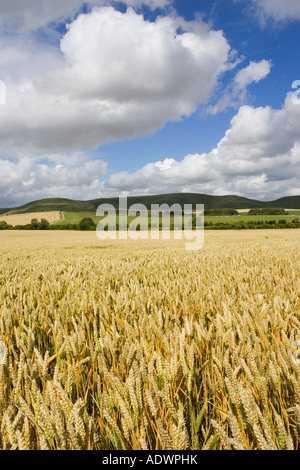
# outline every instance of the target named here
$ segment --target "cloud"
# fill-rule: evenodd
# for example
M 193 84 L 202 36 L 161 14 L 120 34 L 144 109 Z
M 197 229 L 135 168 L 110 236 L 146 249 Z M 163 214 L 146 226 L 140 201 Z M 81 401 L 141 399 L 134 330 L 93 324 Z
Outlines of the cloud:
M 33 31 L 50 24 L 67 19 L 67 18 L 74 19 L 76 14 L 84 7 L 89 8 L 97 6 L 106 6 L 111 4 L 113 0 L 89 0 L 85 1 L 81 0 L 28 0 L 24 1 L 16 0 L 1 0 L 0 7 L 0 30 L 18 32 Z M 133 7 L 139 7 L 145 5 L 153 9 L 158 8 L 163 8 L 171 4 L 174 0 L 122 0 L 123 3 Z
M 151 163 L 131 174 L 123 172 L 112 175 L 102 183 L 102 192 L 111 195 L 124 194 L 152 194 L 166 192 L 195 192 L 215 194 L 234 194 L 261 199 L 274 199 L 280 197 L 284 194 L 295 194 L 296 189 L 300 187 L 300 105 L 293 104 L 292 95 L 288 94 L 282 109 L 276 110 L 269 107 L 262 107 L 242 106 L 232 120 L 230 128 L 212 152 L 204 154 L 187 155 L 181 162 L 170 158 L 162 162 Z
M 245 90 L 247 86 L 248 86 L 254 82 L 257 83 L 266 77 L 270 73 L 271 65 L 271 61 L 263 60 L 259 62 L 255 62 L 251 61 L 249 65 L 245 68 L 239 71 L 235 77 L 234 81 L 238 88 L 242 90 Z
M 97 148 L 107 142 L 122 140 L 153 133 L 170 121 L 177 121 L 195 112 L 200 105 L 208 105 L 224 73 L 239 63 L 233 63 L 229 44 L 222 31 L 214 31 L 200 20 L 186 22 L 174 14 L 147 21 L 137 10 L 143 3 L 152 8 L 169 6 L 172 0 L 127 0 L 128 9 L 124 14 L 111 7 L 108 0 L 92 0 L 84 3 L 92 10 L 84 14 L 79 14 L 84 2 L 80 0 L 52 0 L 51 4 L 43 0 L 2 0 L 0 7 L 1 54 L 0 59 L 1 79 L 6 81 L 6 106 L 1 105 L 0 124 L 0 136 L 1 206 L 10 205 L 44 197 L 58 196 L 82 199 L 130 194 L 147 194 L 183 191 L 207 192 L 213 194 L 235 193 L 263 199 L 294 193 L 300 186 L 298 175 L 300 168 L 300 109 L 288 95 L 282 109 L 276 110 L 270 107 L 256 108 L 244 104 L 248 97 L 248 87 L 268 76 L 272 65 L 270 61 L 252 62 L 237 73 L 217 103 L 208 109 L 214 114 L 233 106 L 240 107 L 224 137 L 211 153 L 188 155 L 181 161 L 175 161 L 170 154 L 165 160 L 151 163 L 132 173 L 122 172 L 105 177 L 108 163 L 88 160 L 86 152 Z M 279 1 L 253 0 L 264 15 L 270 15 L 269 4 L 274 6 L 273 19 L 283 19 Z M 297 3 L 286 2 L 285 18 L 298 18 Z M 52 24 L 67 19 L 69 24 L 63 38 Z
M 271 61 L 264 60 L 257 62 L 251 61 L 249 65 L 238 72 L 237 73 L 232 81 L 223 92 L 221 97 L 216 104 L 207 106 L 207 113 L 210 114 L 215 115 L 226 110 L 231 107 L 238 107 L 242 105 L 247 98 L 247 90 L 250 85 L 254 83 L 257 83 L 266 78 L 270 73 L 272 65 Z
M 107 164 L 101 160 L 93 161 L 89 161 L 79 156 L 74 164 L 74 155 L 72 155 L 72 165 L 58 163 L 51 165 L 47 162 L 43 163 L 33 160 L 26 155 L 17 161 L 0 160 L 0 165 L 1 179 L 0 183 L 1 201 L 1 207 L 7 207 L 14 205 L 21 204 L 29 200 L 36 200 L 47 197 L 61 197 L 86 199 L 93 198 L 95 193 L 99 188 L 99 178 L 106 174 L 107 168 Z M 59 159 L 65 162 L 71 158 L 67 155 L 61 155 Z
M 285 21 L 289 21 L 300 20 L 300 4 L 299 0 L 251 0 L 253 5 L 256 9 L 257 13 L 259 16 L 262 22 L 264 22 L 269 19 L 271 19 L 277 22 Z M 237 1 L 242 1 L 240 0 L 234 0 Z
M 42 153 L 93 150 L 104 143 L 152 133 L 161 128 L 170 120 L 176 121 L 195 112 L 200 103 L 205 103 L 212 94 L 220 76 L 227 70 L 230 47 L 222 32 L 210 30 L 202 21 L 186 22 L 177 17 L 160 17 L 154 22 L 146 21 L 142 15 L 130 8 L 124 14 L 111 7 L 95 8 L 91 13 L 79 15 L 70 25 L 61 42 L 60 57 L 49 49 L 49 54 L 57 68 L 52 71 L 43 72 L 42 67 L 33 61 L 34 77 L 18 75 L 17 60 L 12 64 L 13 78 L 7 82 L 7 104 L 2 110 L 0 117 L 0 156 L 7 158 L 21 151 L 31 152 L 33 159 Z M 43 66 L 39 49 L 36 58 Z M 5 72 L 9 78 L 9 63 Z M 178 33 L 178 27 L 185 29 Z
M 186 155 L 180 162 L 169 156 L 164 160 L 150 163 L 131 173 L 124 171 L 106 176 L 107 164 L 101 161 L 89 161 L 87 157 L 81 154 L 47 155 L 47 162 L 34 160 L 26 154 L 16 161 L 0 160 L 2 207 L 44 197 L 58 196 L 79 199 L 93 199 L 100 197 L 185 192 L 207 193 L 216 195 L 233 194 L 264 200 L 276 199 L 283 195 L 297 195 L 300 190 L 300 105 L 293 104 L 292 93 L 288 93 L 282 109 L 273 109 L 269 106 L 264 107 L 242 106 L 233 118 L 230 127 L 215 148 L 210 153 Z

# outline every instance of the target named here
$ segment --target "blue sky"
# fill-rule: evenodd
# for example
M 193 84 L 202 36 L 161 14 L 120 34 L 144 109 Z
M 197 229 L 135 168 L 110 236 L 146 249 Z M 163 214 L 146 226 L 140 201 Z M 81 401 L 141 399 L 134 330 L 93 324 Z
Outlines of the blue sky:
M 292 89 L 292 82 L 299 80 L 300 4 L 294 0 L 130 0 L 122 3 L 105 0 L 80 1 L 30 0 L 21 4 L 16 0 L 2 0 L 0 7 L 0 144 L 0 206 L 9 207 L 37 199 L 51 197 L 67 197 L 84 200 L 101 197 L 178 192 L 194 192 L 220 195 L 233 194 L 267 200 L 300 193 L 300 105 Z

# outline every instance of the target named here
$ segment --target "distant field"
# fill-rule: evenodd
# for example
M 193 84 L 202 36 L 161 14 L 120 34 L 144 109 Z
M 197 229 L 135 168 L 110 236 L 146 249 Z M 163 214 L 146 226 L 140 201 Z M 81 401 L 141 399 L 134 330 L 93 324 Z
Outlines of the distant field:
M 243 222 L 257 221 L 261 222 L 275 220 L 277 222 L 284 219 L 288 222 L 291 222 L 295 218 L 294 215 L 300 215 L 300 212 L 294 211 L 289 215 L 281 215 L 277 216 L 273 215 L 257 215 L 249 216 L 244 213 L 239 214 L 241 215 L 229 216 L 222 216 L 218 217 L 214 216 L 206 216 L 205 219 L 206 222 L 211 222 L 215 224 L 217 223 L 236 224 Z M 93 219 L 95 223 L 99 223 L 100 217 L 97 217 L 95 212 L 63 212 L 63 218 L 55 223 L 56 225 L 77 224 L 85 217 L 89 217 Z M 133 218 L 129 219 L 132 220 Z
M 290 213 L 288 214 L 296 215 L 300 215 L 300 209 L 298 210 L 286 210 Z
M 242 222 L 246 223 L 252 221 L 262 222 L 267 221 L 276 220 L 277 223 L 280 220 L 286 220 L 287 222 L 291 222 L 296 218 L 292 215 L 257 215 L 249 216 L 245 214 L 231 216 L 209 217 L 205 217 L 205 222 L 220 223 L 234 224 Z
M 0 215 L 0 221 L 5 221 L 12 226 L 29 224 L 34 217 L 40 220 L 44 218 L 49 221 L 49 223 L 59 226 L 68 225 L 78 225 L 83 218 L 89 217 L 97 224 L 101 218 L 96 216 L 96 211 L 69 212 L 51 211 L 45 212 L 33 212 L 21 214 Z M 286 220 L 287 223 L 291 223 L 295 218 L 295 216 L 300 216 L 300 210 L 291 210 L 288 215 L 257 215 L 249 216 L 247 213 L 239 211 L 240 215 L 230 216 L 205 216 L 205 222 L 211 223 L 215 225 L 218 224 L 227 224 L 234 225 L 243 222 L 246 224 L 250 222 L 265 222 L 275 220 L 277 223 L 281 220 Z M 135 217 L 129 217 L 128 222 L 132 221 Z M 145 221 L 145 217 L 140 217 L 141 222 Z
M 89 217 L 93 219 L 96 224 L 98 222 L 100 218 L 96 216 L 96 211 L 94 212 L 63 212 L 63 218 L 55 222 L 56 225 L 77 224 L 85 217 Z
M 55 223 L 55 225 L 80 224 L 78 223 L 84 218 L 90 218 L 97 224 L 101 219 L 101 217 L 97 217 L 95 212 L 64 212 L 63 214 L 63 218 Z M 146 217 L 147 216 L 140 216 L 139 221 L 143 223 L 145 221 Z M 134 217 L 128 217 L 128 222 L 130 222 L 136 218 Z M 106 220 L 113 220 L 111 216 Z M 117 214 L 117 223 L 119 220 L 119 218 Z M 171 219 L 173 220 L 172 216 Z
M 300 214 L 300 209 L 285 209 L 288 213 L 292 214 L 296 214 L 296 215 Z M 250 207 L 249 209 L 240 209 L 236 210 L 241 214 L 244 214 L 249 212 L 250 211 Z
M 4 221 L 8 224 L 13 226 L 20 225 L 25 225 L 30 224 L 31 220 L 35 218 L 39 220 L 39 221 L 43 218 L 47 220 L 50 224 L 59 221 L 61 217 L 60 216 L 60 212 L 58 211 L 53 211 L 49 212 L 39 212 L 19 214 L 5 215 L 0 216 L 0 221 Z
M 50 231 L 19 230 L 17 231 L 0 231 L 0 253 L 8 252 L 11 250 L 29 250 L 44 249 L 48 250 L 57 249 L 70 249 L 75 251 L 81 249 L 86 249 L 97 250 L 106 248 L 110 250 L 124 250 L 125 253 L 129 249 L 135 251 L 166 249 L 170 250 L 184 248 L 185 244 L 185 240 L 152 240 L 149 233 L 149 240 L 142 240 L 138 241 L 129 239 L 127 240 L 100 240 L 94 231 L 87 232 L 77 231 Z M 299 242 L 299 232 L 295 230 L 284 229 L 280 230 L 272 229 L 274 230 L 249 230 L 235 231 L 231 232 L 222 230 L 205 232 L 205 236 L 204 251 L 208 246 L 211 249 L 222 244 L 237 246 L 241 244 L 246 245 L 253 242 L 265 244 L 266 240 L 284 243 L 289 240 Z

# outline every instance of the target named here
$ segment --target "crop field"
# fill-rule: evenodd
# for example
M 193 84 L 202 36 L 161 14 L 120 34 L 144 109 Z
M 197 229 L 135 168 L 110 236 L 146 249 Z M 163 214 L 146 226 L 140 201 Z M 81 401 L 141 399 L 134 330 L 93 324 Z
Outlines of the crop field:
M 249 215 L 241 210 L 239 215 L 227 216 L 205 216 L 205 221 L 214 224 L 235 224 L 257 222 L 264 223 L 268 221 L 276 221 L 277 224 L 284 219 L 287 223 L 291 223 L 295 218 L 295 216 L 300 215 L 300 211 L 289 211 L 289 215 Z M 92 219 L 97 224 L 103 218 L 96 216 L 96 212 L 63 212 L 61 219 L 56 219 L 55 225 L 60 226 L 68 224 L 78 224 L 83 218 L 88 217 Z M 138 220 L 143 223 L 149 222 L 147 216 L 141 215 Z M 132 216 L 127 218 L 129 223 L 136 218 Z M 107 221 L 114 220 L 112 216 L 106 218 Z M 174 216 L 171 214 L 171 221 L 174 222 Z M 181 221 L 177 218 L 178 223 Z M 117 217 L 117 223 L 119 218 Z
M 292 210 L 288 212 L 290 213 L 288 214 L 296 215 L 300 216 L 300 210 Z
M 250 222 L 262 222 L 275 220 L 278 224 L 279 221 L 283 219 L 290 223 L 296 217 L 292 215 L 253 215 L 239 214 L 241 215 L 225 216 L 205 216 L 205 221 L 208 222 L 216 223 L 235 224 L 243 222 L 245 223 Z
M 47 220 L 50 224 L 61 220 L 61 216 L 59 211 L 52 211 L 48 212 L 36 212 L 30 213 L 18 214 L 0 215 L 0 222 L 5 221 L 9 225 L 15 226 L 20 225 L 25 225 L 30 223 L 32 219 L 37 219 L 39 222 L 43 218 Z
M 300 368 L 297 341 L 300 347 L 300 240 L 298 230 L 246 231 L 206 232 L 204 248 L 198 251 L 186 251 L 182 240 L 124 241 L 112 240 L 100 241 L 93 232 L 59 232 L 0 231 L 0 336 L 3 346 L 0 350 L 0 449 L 58 449 L 147 450 L 300 449 Z
M 99 221 L 100 219 L 101 218 L 96 216 L 96 212 L 92 212 L 63 212 L 63 216 L 60 220 L 56 222 L 56 225 L 73 224 L 78 224 L 83 218 L 88 217 L 92 218 L 92 220 L 96 223 L 100 222 Z

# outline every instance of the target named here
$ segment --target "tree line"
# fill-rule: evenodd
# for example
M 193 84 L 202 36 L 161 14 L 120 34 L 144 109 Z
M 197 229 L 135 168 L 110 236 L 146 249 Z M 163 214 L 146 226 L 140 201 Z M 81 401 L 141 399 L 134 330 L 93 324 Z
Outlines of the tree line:
M 85 217 L 77 224 L 52 224 L 51 226 L 47 219 L 42 218 L 39 222 L 39 220 L 35 218 L 31 220 L 30 224 L 22 225 L 17 225 L 13 226 L 9 224 L 5 221 L 0 221 L 0 230 L 80 230 L 84 231 L 91 230 L 96 230 L 96 224 L 91 217 Z

